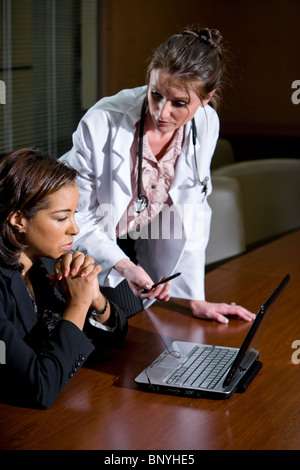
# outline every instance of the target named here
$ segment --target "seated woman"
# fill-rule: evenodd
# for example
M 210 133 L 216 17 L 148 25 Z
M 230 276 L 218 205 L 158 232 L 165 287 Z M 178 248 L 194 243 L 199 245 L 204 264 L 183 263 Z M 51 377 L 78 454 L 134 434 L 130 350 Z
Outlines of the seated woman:
M 79 197 L 78 189 L 75 181 L 78 175 L 77 171 L 56 160 L 33 149 L 23 149 L 1 156 L 0 162 L 0 339 L 5 346 L 5 364 L 0 365 L 0 396 L 2 400 L 33 407 L 49 408 L 61 391 L 95 348 L 115 344 L 123 339 L 127 330 L 126 316 L 121 310 L 102 295 L 97 278 L 102 267 L 94 265 L 94 259 L 78 251 L 71 253 L 73 238 L 79 231 L 74 219 Z M 50 259 L 55 260 L 51 262 L 53 271 L 49 272 Z

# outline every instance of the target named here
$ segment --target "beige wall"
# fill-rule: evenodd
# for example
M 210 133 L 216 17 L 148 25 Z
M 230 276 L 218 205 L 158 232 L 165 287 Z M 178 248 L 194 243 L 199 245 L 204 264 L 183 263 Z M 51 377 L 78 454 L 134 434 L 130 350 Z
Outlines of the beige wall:
M 300 0 L 152 0 L 148 2 L 141 0 L 105 0 L 100 2 L 102 6 L 100 22 L 101 26 L 101 64 L 100 73 L 102 80 L 100 96 L 112 94 L 124 88 L 138 86 L 144 83 L 146 61 L 151 50 L 171 34 L 192 23 L 219 29 L 229 43 L 235 59 L 235 71 L 232 88 L 225 91 L 224 98 L 226 106 L 222 106 L 220 113 L 223 131 L 237 133 L 250 132 L 274 135 L 300 135 L 300 106 L 292 103 L 292 82 L 300 79 Z

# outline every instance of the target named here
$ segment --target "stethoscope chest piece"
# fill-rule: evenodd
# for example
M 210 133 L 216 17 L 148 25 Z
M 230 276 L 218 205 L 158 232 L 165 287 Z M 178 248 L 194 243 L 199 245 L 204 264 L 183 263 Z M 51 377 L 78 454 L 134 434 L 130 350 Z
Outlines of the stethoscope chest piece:
M 148 199 L 146 196 L 142 195 L 137 200 L 133 202 L 133 208 L 135 212 L 139 213 L 145 210 L 148 206 Z

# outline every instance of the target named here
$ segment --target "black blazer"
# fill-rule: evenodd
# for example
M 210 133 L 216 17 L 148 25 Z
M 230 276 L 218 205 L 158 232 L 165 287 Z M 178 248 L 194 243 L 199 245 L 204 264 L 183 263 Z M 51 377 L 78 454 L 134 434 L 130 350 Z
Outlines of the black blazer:
M 6 364 L 0 364 L 0 400 L 23 406 L 49 408 L 62 389 L 71 379 L 95 348 L 95 344 L 101 348 L 122 341 L 127 331 L 127 323 L 126 316 L 116 305 L 112 305 L 116 312 L 116 328 L 114 332 L 107 332 L 91 326 L 87 320 L 83 332 L 71 322 L 66 320 L 61 320 L 61 316 L 65 308 L 65 303 L 57 290 L 52 287 L 46 276 L 47 271 L 46 267 L 47 261 L 38 260 L 30 271 L 31 280 L 35 290 L 38 312 L 35 311 L 34 306 L 21 273 L 0 265 L 0 339 L 5 343 L 6 359 Z

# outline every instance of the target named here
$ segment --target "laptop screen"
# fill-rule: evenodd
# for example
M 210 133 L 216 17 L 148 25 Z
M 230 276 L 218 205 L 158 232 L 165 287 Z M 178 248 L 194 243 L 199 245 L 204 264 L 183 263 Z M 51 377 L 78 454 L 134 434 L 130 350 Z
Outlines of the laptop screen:
M 231 382 L 248 350 L 250 344 L 265 314 L 266 310 L 275 299 L 279 293 L 290 279 L 290 275 L 288 273 L 281 282 L 266 301 L 261 307 L 239 351 L 228 373 L 227 374 L 223 383 L 223 387 L 227 387 Z

